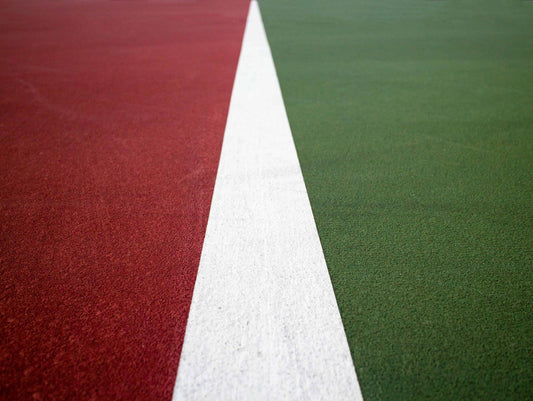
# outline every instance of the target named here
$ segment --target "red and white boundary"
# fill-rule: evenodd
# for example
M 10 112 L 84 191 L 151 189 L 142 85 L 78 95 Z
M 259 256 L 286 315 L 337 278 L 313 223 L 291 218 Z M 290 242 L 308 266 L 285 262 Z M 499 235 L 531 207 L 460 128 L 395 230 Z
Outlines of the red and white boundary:
M 257 3 L 252 0 L 233 91 L 209 220 L 183 346 L 173 400 L 274 400 L 278 401 L 313 400 L 362 400 L 360 391 L 308 198 L 292 137 L 275 69 Z

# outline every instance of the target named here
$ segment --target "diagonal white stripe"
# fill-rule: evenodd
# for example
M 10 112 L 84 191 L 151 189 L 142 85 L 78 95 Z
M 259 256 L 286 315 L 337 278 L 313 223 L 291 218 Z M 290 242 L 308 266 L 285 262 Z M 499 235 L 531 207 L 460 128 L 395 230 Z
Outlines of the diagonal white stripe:
M 189 317 L 173 399 L 190 401 L 203 400 L 275 401 L 316 400 L 362 400 L 358 384 L 297 157 L 272 58 L 257 3 L 252 0 L 234 86 L 208 225 Z

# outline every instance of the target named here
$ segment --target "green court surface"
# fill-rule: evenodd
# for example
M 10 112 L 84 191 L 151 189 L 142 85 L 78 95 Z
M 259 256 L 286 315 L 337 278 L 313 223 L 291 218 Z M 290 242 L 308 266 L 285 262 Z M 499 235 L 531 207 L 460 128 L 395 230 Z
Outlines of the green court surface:
M 533 396 L 533 1 L 339 0 L 260 0 L 260 4 L 308 191 L 361 387 L 365 400 L 532 400 Z

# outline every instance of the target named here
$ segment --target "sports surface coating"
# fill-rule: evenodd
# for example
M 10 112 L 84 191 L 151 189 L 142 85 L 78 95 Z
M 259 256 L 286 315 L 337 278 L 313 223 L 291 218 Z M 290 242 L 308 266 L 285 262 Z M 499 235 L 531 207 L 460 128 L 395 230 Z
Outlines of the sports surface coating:
M 205 230 L 229 102 L 248 9 L 248 0 L 195 2 L 49 1 L 0 2 L 0 115 L 2 183 L 0 187 L 0 400 L 171 400 L 192 292 Z
M 532 398 L 533 361 L 533 2 L 520 1 L 375 1 L 263 0 L 260 4 L 309 195 L 365 400 L 523 400 Z

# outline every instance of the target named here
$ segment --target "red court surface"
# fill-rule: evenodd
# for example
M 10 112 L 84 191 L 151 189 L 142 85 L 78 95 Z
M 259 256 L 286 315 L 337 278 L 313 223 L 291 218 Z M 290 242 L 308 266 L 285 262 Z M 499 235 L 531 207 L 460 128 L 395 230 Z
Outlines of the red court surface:
M 0 275 L 0 400 L 171 400 L 186 323 L 206 225 L 229 103 L 249 0 L 161 1 L 32 1 L 0 1 Z

